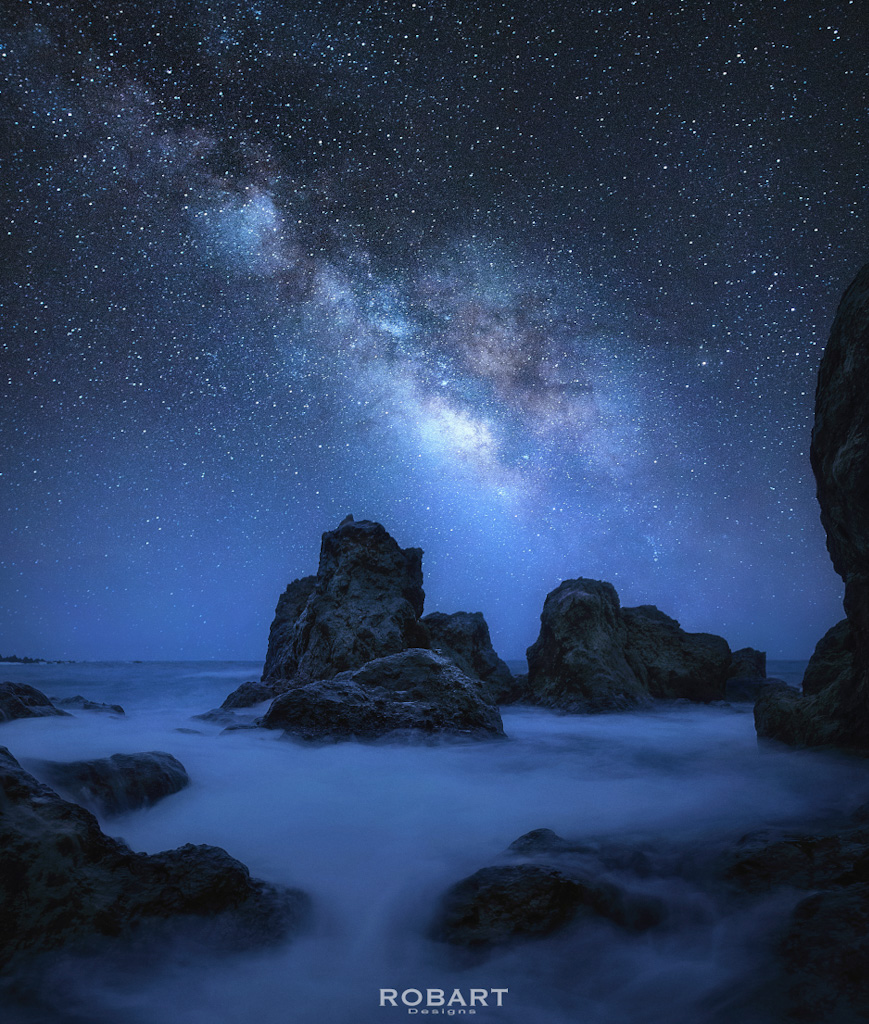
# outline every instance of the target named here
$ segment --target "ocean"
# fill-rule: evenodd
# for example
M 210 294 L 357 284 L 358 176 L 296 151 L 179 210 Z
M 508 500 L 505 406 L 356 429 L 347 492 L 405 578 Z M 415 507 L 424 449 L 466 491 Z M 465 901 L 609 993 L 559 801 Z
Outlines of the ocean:
M 503 990 L 499 1005 L 477 1006 L 473 1020 L 509 1024 L 768 1024 L 775 1019 L 764 994 L 771 970 L 769 944 L 801 894 L 788 891 L 749 901 L 708 889 L 689 876 L 652 870 L 640 885 L 671 908 L 666 925 L 637 936 L 603 922 L 583 924 L 542 940 L 517 944 L 484 958 L 462 959 L 426 935 L 441 893 L 457 880 L 499 860 L 510 843 L 528 830 L 547 827 L 571 840 L 636 845 L 664 864 L 674 849 L 702 858 L 753 830 L 851 811 L 869 796 L 865 765 L 834 754 L 758 748 L 750 707 L 664 704 L 645 712 L 570 717 L 535 708 L 503 708 L 506 741 L 423 744 L 301 744 L 264 730 L 230 732 L 191 717 L 216 706 L 243 680 L 259 678 L 260 663 L 103 663 L 0 666 L 3 678 L 30 683 L 52 696 L 80 695 L 125 706 L 125 718 L 76 711 L 75 717 L 23 720 L 0 725 L 0 741 L 25 765 L 34 758 L 75 759 L 161 749 L 174 754 L 188 769 L 192 785 L 149 809 L 101 823 L 106 832 L 149 854 L 188 843 L 216 844 L 249 866 L 253 876 L 305 889 L 314 898 L 314 921 L 302 937 L 262 952 L 216 957 L 182 944 L 142 963 L 117 957 L 112 950 L 57 958 L 39 988 L 37 1008 L 0 1006 L 0 1021 L 27 1024 L 386 1024 L 424 1016 L 420 1008 L 380 1006 L 380 989 L 411 990 Z M 798 685 L 805 663 L 769 663 L 769 674 Z

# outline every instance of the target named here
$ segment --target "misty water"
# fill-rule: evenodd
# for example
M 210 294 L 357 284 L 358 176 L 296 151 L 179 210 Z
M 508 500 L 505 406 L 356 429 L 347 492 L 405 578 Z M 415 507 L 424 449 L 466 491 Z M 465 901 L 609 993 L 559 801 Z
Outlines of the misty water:
M 455 881 L 502 858 L 506 846 L 528 830 L 547 827 L 570 839 L 637 845 L 666 861 L 672 849 L 696 851 L 698 861 L 752 830 L 851 810 L 868 796 L 864 765 L 836 755 L 757 748 L 750 706 L 662 705 L 649 712 L 565 717 L 538 709 L 504 708 L 506 741 L 425 745 L 363 744 L 303 745 L 263 730 L 230 732 L 190 717 L 215 706 L 243 680 L 257 678 L 259 666 L 245 663 L 99 664 L 4 666 L 3 677 L 33 684 L 52 696 L 74 695 L 124 705 L 126 718 L 79 712 L 70 718 L 21 720 L 0 726 L 0 741 L 19 759 L 75 759 L 146 750 L 166 750 L 181 760 L 191 776 L 190 787 L 150 808 L 101 823 L 105 831 L 150 854 L 190 842 L 216 844 L 247 864 L 255 877 L 302 888 L 314 898 L 314 918 L 304 935 L 263 952 L 217 957 L 184 942 L 140 963 L 105 953 L 58 957 L 40 986 L 41 1010 L 0 1009 L 2 1020 L 67 1024 L 345 1024 L 422 1019 L 401 1007 L 378 1008 L 379 989 L 507 989 L 501 1008 L 479 1009 L 473 1019 L 511 1024 L 714 1024 L 775 1020 L 764 995 L 771 968 L 766 948 L 800 894 L 786 891 L 760 899 L 740 900 L 663 870 L 631 882 L 633 889 L 664 898 L 671 912 L 665 925 L 641 935 L 626 934 L 608 923 L 583 923 L 544 940 L 522 943 L 475 961 L 459 959 L 425 935 L 441 892 Z M 801 665 L 771 663 L 771 673 L 798 681 Z

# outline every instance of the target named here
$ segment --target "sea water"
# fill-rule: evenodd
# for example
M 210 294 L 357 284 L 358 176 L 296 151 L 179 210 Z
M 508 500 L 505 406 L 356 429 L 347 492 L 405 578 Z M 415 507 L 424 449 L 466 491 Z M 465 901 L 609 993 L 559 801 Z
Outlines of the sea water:
M 253 876 L 307 890 L 314 902 L 314 917 L 306 933 L 273 949 L 218 958 L 182 943 L 145 963 L 122 962 L 108 954 L 60 957 L 40 985 L 40 1010 L 0 1008 L 0 1020 L 66 1024 L 361 1024 L 448 1018 L 401 1004 L 380 1006 L 382 989 L 456 992 L 467 1005 L 471 988 L 491 993 L 462 1019 L 518 1024 L 713 1024 L 774 1020 L 762 994 L 772 966 L 767 947 L 801 894 L 784 892 L 749 901 L 725 897 L 677 873 L 651 874 L 636 884 L 671 908 L 668 924 L 639 936 L 603 922 L 583 924 L 542 940 L 520 943 L 485 957 L 462 959 L 427 936 L 440 894 L 454 882 L 503 857 L 506 846 L 529 829 L 550 828 L 569 840 L 627 844 L 651 850 L 697 851 L 698 858 L 754 829 L 807 822 L 819 815 L 849 812 L 869 794 L 865 764 L 830 754 L 757 748 L 750 706 L 662 705 L 649 712 L 569 717 L 531 708 L 503 708 L 506 741 L 423 745 L 343 743 L 307 746 L 265 730 L 222 732 L 221 727 L 191 717 L 219 704 L 241 681 L 258 678 L 259 666 L 251 663 L 96 663 L 91 664 L 3 666 L 3 677 L 29 683 L 56 697 L 76 695 L 125 706 L 125 718 L 77 711 L 73 717 L 23 720 L 0 725 L 0 740 L 19 760 L 96 758 L 119 752 L 166 750 L 188 769 L 191 786 L 150 808 L 100 823 L 106 832 L 149 854 L 190 842 L 215 844 L 248 865 Z M 803 665 L 770 663 L 770 674 L 798 683 Z

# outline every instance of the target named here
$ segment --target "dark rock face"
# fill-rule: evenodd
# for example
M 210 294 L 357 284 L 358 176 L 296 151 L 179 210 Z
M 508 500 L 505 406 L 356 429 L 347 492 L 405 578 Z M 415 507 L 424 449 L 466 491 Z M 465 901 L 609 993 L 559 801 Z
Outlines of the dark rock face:
M 112 714 L 124 716 L 124 708 L 119 705 L 92 701 L 80 695 L 75 696 L 59 698 L 55 697 L 50 698 L 51 702 L 58 707 Z
M 608 583 L 585 579 L 565 581 L 547 597 L 542 614 L 540 636 L 527 653 L 529 668 L 527 686 L 532 702 L 572 711 L 618 710 L 646 704 L 650 697 L 702 701 L 723 699 L 732 654 L 725 640 L 710 634 L 689 634 L 682 630 L 678 622 L 652 606 L 622 609 L 615 589 Z
M 423 735 L 441 733 L 478 738 L 502 737 L 503 729 L 498 710 L 482 699 L 479 682 L 466 676 L 446 657 L 426 649 L 413 649 L 371 661 L 356 670 L 342 673 L 329 680 L 319 680 L 294 686 L 275 700 L 259 724 L 269 728 L 280 728 L 292 735 L 311 740 L 356 738 L 373 739 L 394 733 L 407 732 Z
M 112 816 L 152 805 L 166 796 L 176 793 L 189 784 L 189 777 L 182 763 L 168 753 L 156 751 L 130 754 L 116 754 L 106 758 L 72 762 L 38 761 L 34 765 L 37 774 L 53 787 L 59 790 L 70 799 L 104 816 Z
M 251 707 L 264 701 L 274 699 L 279 693 L 284 692 L 286 683 L 282 680 L 274 680 L 270 682 L 248 681 L 243 683 L 224 700 L 220 707 L 223 710 L 233 710 Z
M 653 697 L 671 699 L 682 698 L 694 701 L 707 702 L 724 698 L 726 681 L 732 658 L 729 646 L 723 638 L 707 633 L 689 634 L 682 630 L 678 622 L 651 606 L 623 609 L 622 617 L 627 629 L 625 652 L 627 659 L 638 679 Z
M 24 718 L 56 716 L 67 716 L 66 712 L 55 707 L 47 696 L 35 688 L 26 684 L 13 682 L 2 682 L 0 686 L 0 722 L 4 722 Z
M 618 596 L 610 583 L 581 578 L 565 581 L 547 596 L 541 616 L 539 639 L 526 651 L 529 669 L 527 686 L 537 704 L 573 711 L 596 711 L 624 709 L 647 703 L 649 696 L 627 662 L 624 649 L 625 633 Z
M 200 940 L 235 947 L 278 941 L 303 922 L 308 906 L 308 897 L 300 891 L 273 886 L 250 878 L 246 867 L 217 847 L 189 845 L 152 856 L 132 852 L 125 844 L 104 834 L 91 812 L 66 801 L 25 771 L 5 748 L 0 748 L 0 904 L 4 926 L 0 931 L 0 968 L 20 957 L 105 936 L 113 939 L 131 935 L 136 929 L 170 920 L 196 922 L 201 926 Z
M 865 751 L 869 746 L 869 388 L 869 265 L 863 267 L 841 299 L 819 370 L 810 455 L 827 545 L 834 567 L 845 582 L 844 607 L 852 638 L 828 634 L 810 675 L 807 696 L 801 703 L 784 694 L 778 706 L 767 704 L 757 721 L 759 735 L 808 746 L 833 744 Z M 851 666 L 843 650 L 850 646 Z
M 528 939 L 549 934 L 584 916 L 602 918 L 630 931 L 644 931 L 662 921 L 662 909 L 656 901 L 627 895 L 615 885 L 583 878 L 559 867 L 532 864 L 486 867 L 453 886 L 444 896 L 432 930 L 432 938 L 458 946 L 483 947 L 498 945 L 516 939 Z
M 733 652 L 730 667 L 728 671 L 728 678 L 766 678 L 766 653 L 752 648 L 744 648 Z
M 452 614 L 434 612 L 424 617 L 421 621 L 429 633 L 432 649 L 447 656 L 468 676 L 479 679 L 484 683 L 483 692 L 487 700 L 496 704 L 510 698 L 515 691 L 515 681 L 507 665 L 498 656 L 492 646 L 488 626 L 482 613 L 457 612 Z
M 834 685 L 837 689 L 847 684 L 853 673 L 854 637 L 847 617 L 834 625 L 818 642 L 804 674 L 801 688 L 804 694 L 811 696 L 819 693 L 828 686 Z
M 309 578 L 290 586 L 279 604 L 264 673 L 264 681 L 276 679 L 304 682 L 330 678 L 374 660 L 412 648 L 430 647 L 428 633 L 419 621 L 423 608 L 421 548 L 402 549 L 380 524 L 367 521 L 354 522 L 350 516 L 336 530 L 323 534 L 318 574 L 312 586 Z M 290 625 L 307 589 L 309 594 L 294 622 Z

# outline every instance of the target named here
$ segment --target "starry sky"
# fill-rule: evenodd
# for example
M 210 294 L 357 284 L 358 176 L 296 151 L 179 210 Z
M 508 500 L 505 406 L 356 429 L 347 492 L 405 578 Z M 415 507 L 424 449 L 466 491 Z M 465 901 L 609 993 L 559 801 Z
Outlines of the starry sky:
M 277 595 L 290 579 L 316 571 L 320 534 L 349 514 L 382 522 L 403 546 L 423 546 L 427 611 L 483 610 L 501 656 L 519 659 L 535 637 L 544 596 L 563 579 L 582 575 L 614 582 L 624 604 L 655 603 L 691 630 L 715 632 L 778 657 L 804 658 L 841 613 L 842 586 L 825 551 L 808 457 L 816 372 L 839 296 L 866 258 L 867 21 L 861 4 L 775 0 L 587 3 L 335 2 L 173 0 L 19 1 L 0 30 L 4 228 L 0 442 L 0 653 L 75 659 L 261 659 Z

